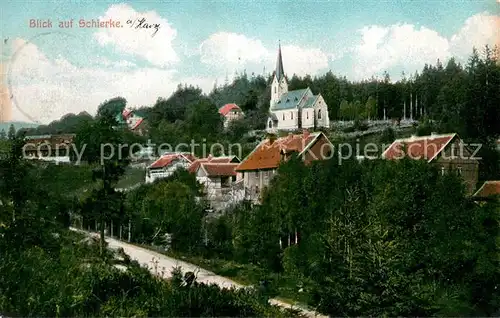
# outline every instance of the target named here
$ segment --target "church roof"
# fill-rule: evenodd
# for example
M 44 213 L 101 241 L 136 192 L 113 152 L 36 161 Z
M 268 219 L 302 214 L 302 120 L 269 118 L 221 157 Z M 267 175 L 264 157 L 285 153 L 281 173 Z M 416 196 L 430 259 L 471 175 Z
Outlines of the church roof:
M 284 76 L 284 71 L 282 57 L 281 50 L 281 46 L 279 45 L 278 55 L 276 65 L 275 74 L 279 82 Z
M 305 89 L 293 90 L 283 94 L 275 105 L 274 104 L 273 110 L 282 110 L 296 108 L 305 100 L 304 98 L 309 90 L 310 93 L 310 91 L 309 87 Z M 311 93 L 307 95 L 312 95 L 312 93 Z
M 319 97 L 319 95 L 312 95 L 307 99 L 305 103 L 302 107 L 303 108 L 309 108 L 313 107 L 314 104 Z

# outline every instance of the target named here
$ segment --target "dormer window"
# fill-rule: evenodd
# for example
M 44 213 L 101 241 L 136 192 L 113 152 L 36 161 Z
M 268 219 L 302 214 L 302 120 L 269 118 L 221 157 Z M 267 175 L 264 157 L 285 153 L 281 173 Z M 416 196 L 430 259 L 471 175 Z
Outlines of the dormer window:
M 299 98 L 295 97 L 295 101 L 298 101 L 298 99 Z
M 281 102 L 281 100 L 277 100 L 279 101 L 276 103 L 280 104 Z
M 287 98 L 286 102 L 289 102 L 290 100 L 291 99 Z

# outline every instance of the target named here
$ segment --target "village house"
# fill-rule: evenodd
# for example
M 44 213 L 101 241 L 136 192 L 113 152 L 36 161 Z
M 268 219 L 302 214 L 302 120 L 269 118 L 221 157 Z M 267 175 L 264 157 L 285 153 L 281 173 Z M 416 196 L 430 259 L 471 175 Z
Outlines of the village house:
M 273 135 L 259 143 L 259 144 L 241 163 L 235 170 L 243 174 L 243 184 L 246 194 L 246 199 L 253 201 L 255 203 L 259 202 L 263 189 L 268 186 L 271 180 L 276 173 L 279 165 L 283 162 L 288 160 L 293 155 L 298 155 L 307 164 L 314 160 L 324 160 L 332 157 L 333 146 L 326 136 L 321 132 L 311 133 L 305 129 L 302 134 L 290 134 L 285 137 L 277 138 Z
M 241 183 L 242 179 L 241 173 L 237 173 L 235 169 L 241 161 L 235 156 L 214 157 L 210 155 L 206 158 L 201 158 L 194 161 L 188 169 L 188 171 L 195 174 L 198 182 L 203 185 L 203 191 L 206 198 L 214 210 L 222 210 L 228 205 L 243 200 L 237 199 L 242 197 L 236 183 Z
M 121 114 L 117 114 L 116 117 L 117 122 L 122 125 L 125 125 L 133 132 L 140 135 L 145 135 L 147 132 L 147 125 L 144 117 L 139 115 L 137 111 L 129 109 L 124 109 Z
M 196 158 L 190 153 L 183 153 L 180 152 L 176 153 L 167 153 L 163 155 L 157 160 L 147 167 L 146 172 L 146 183 L 151 183 L 156 180 L 166 178 L 172 175 L 176 170 L 181 169 L 188 169 L 192 163 Z
M 281 130 L 286 130 L 291 131 L 303 129 L 307 129 L 330 128 L 330 123 L 327 105 L 321 94 L 314 95 L 309 87 L 303 89 L 288 91 L 288 84 L 285 76 L 282 59 L 281 46 L 279 46 L 276 68 L 271 86 L 270 115 L 267 121 L 266 126 L 267 131 L 272 133 Z
M 400 159 L 407 157 L 418 160 L 425 160 L 429 163 L 437 165 L 442 174 L 453 172 L 461 176 L 466 185 L 467 193 L 471 196 L 476 188 L 478 180 L 478 172 L 479 164 L 478 160 L 473 157 L 473 152 L 467 147 L 456 133 L 439 135 L 434 133 L 429 136 L 413 136 L 409 138 L 395 140 L 383 153 L 382 157 L 389 160 Z
M 47 161 L 62 162 L 70 163 L 69 152 L 72 146 L 75 134 L 62 134 L 60 135 L 49 135 L 27 136 L 25 138 L 25 144 L 23 148 L 23 156 L 27 159 L 38 159 Z
M 483 201 L 496 200 L 500 199 L 500 181 L 485 181 L 483 185 L 475 192 L 473 196 L 475 200 L 479 201 Z
M 223 116 L 224 120 L 224 128 L 228 127 L 230 122 L 244 118 L 244 114 L 240 107 L 234 103 L 230 103 L 225 105 L 219 109 L 219 114 Z

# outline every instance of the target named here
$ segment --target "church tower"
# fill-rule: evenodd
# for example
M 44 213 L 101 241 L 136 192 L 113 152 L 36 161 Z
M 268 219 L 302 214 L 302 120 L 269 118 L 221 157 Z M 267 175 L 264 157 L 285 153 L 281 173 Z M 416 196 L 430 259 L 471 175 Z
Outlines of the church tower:
M 281 45 L 279 44 L 278 56 L 277 58 L 276 67 L 271 88 L 271 97 L 270 106 L 272 110 L 278 101 L 282 95 L 288 92 L 288 85 L 285 77 L 283 65 L 281 49 Z

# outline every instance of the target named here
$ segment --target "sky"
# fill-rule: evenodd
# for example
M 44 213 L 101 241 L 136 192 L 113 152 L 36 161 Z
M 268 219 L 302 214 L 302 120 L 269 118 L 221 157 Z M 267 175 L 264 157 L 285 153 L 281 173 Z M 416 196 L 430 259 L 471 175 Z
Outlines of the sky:
M 198 86 L 205 92 L 246 70 L 247 75 L 269 74 L 274 70 L 279 42 L 282 48 L 284 70 L 287 75 L 321 75 L 331 70 L 336 76 L 345 76 L 351 80 L 360 80 L 382 75 L 386 70 L 393 80 L 401 79 L 402 72 L 413 74 L 425 65 L 453 57 L 465 64 L 473 46 L 500 44 L 500 0 L 470 0 L 466 1 L 434 0 L 420 1 L 416 0 L 384 1 L 379 0 L 323 1 L 236 1 L 185 0 L 181 1 L 94 1 L 2 0 L 0 6 L 0 39 L 2 64 L 7 71 L 0 85 L 8 86 L 13 104 L 13 120 L 47 123 L 69 113 L 84 111 L 94 114 L 100 102 L 118 96 L 126 97 L 130 108 L 154 104 L 158 97 L 168 98 L 180 82 Z M 82 28 L 78 23 L 82 20 L 120 21 L 122 28 Z M 30 27 L 30 20 L 51 21 L 52 28 Z M 137 21 L 142 18 L 150 25 L 160 25 L 155 35 L 152 28 L 137 28 Z M 72 21 L 72 27 L 60 28 L 59 21 Z

